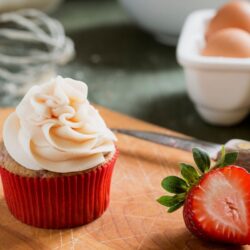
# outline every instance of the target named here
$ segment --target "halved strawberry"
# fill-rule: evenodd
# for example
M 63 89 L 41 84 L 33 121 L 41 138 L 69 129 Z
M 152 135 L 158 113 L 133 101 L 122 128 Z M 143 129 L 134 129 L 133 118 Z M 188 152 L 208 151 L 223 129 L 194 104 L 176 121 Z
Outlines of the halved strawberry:
M 158 202 L 165 206 L 170 207 L 168 211 L 171 212 L 182 206 L 184 203 L 183 215 L 186 226 L 193 234 L 199 237 L 210 240 L 243 245 L 250 244 L 250 174 L 243 168 L 236 166 L 230 165 L 237 157 L 236 153 L 230 153 L 226 154 L 223 147 L 221 155 L 221 159 L 217 162 L 213 169 L 210 170 L 210 161 L 206 153 L 198 149 L 193 150 L 194 159 L 199 169 L 200 174 L 191 165 L 181 164 L 181 172 L 184 179 L 173 176 L 168 176 L 162 182 L 162 186 L 169 192 L 176 194 L 173 196 L 163 196 L 158 199 Z

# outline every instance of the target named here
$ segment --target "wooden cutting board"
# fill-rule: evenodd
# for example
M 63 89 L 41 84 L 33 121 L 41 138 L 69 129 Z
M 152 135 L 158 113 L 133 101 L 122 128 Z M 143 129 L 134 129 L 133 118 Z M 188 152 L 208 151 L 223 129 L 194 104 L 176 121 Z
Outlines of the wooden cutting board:
M 166 209 L 157 203 L 156 199 L 165 192 L 160 185 L 161 180 L 168 175 L 178 174 L 178 164 L 180 161 L 192 162 L 191 154 L 179 150 L 158 145 L 123 135 L 118 135 L 118 147 L 120 151 L 120 155 L 115 170 L 112 181 L 111 202 L 109 207 L 102 217 L 87 225 L 68 230 L 47 230 L 35 228 L 21 223 L 12 216 L 9 211 L 4 200 L 2 187 L 0 184 L 0 249 L 7 250 L 13 249 L 24 250 L 34 249 L 38 250 L 49 249 L 82 249 L 86 250 L 99 249 L 103 250 L 108 249 L 167 249 L 171 250 L 190 249 L 198 250 L 203 249 L 229 249 L 230 247 L 203 242 L 190 234 L 185 227 L 182 217 L 182 213 L 181 209 L 175 213 L 171 214 L 166 214 Z M 171 134 L 177 134 L 177 133 L 113 112 L 104 108 L 98 107 L 102 115 L 110 127 L 115 127 L 156 131 Z M 5 118 L 13 109 L 0 109 L 0 131 L 2 131 L 2 125 Z M 250 249 L 247 247 L 233 247 L 230 249 Z

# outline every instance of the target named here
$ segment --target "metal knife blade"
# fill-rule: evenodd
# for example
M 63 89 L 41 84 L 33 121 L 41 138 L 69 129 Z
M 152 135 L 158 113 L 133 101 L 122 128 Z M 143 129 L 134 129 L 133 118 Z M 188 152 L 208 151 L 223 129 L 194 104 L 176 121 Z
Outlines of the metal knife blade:
M 193 147 L 199 147 L 206 151 L 212 159 L 216 160 L 221 149 L 222 144 L 213 143 L 193 138 L 184 138 L 155 132 L 125 129 L 112 129 L 113 132 L 127 135 L 131 136 L 148 141 L 183 150 L 191 152 Z M 225 144 L 226 151 L 238 151 L 239 153 L 237 161 L 237 164 L 250 170 L 250 142 L 248 141 L 237 139 L 232 139 Z
M 212 158 L 216 158 L 217 154 L 221 148 L 221 144 L 212 143 L 201 140 L 200 140 L 193 138 L 185 138 L 169 135 L 168 135 L 161 133 L 146 131 L 133 130 L 123 129 L 112 129 L 113 132 L 125 134 L 131 136 L 148 141 L 167 146 L 191 152 L 193 147 L 199 147 L 205 150 Z

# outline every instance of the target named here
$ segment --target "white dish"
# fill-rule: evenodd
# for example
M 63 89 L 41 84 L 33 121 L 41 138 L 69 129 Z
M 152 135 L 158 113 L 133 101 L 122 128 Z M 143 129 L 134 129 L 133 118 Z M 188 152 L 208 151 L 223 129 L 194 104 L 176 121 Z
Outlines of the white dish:
M 199 114 L 209 123 L 220 125 L 232 125 L 238 123 L 248 115 L 250 106 L 250 58 L 245 59 L 237 58 L 209 57 L 200 55 L 200 51 L 204 44 L 204 35 L 207 24 L 216 12 L 213 10 L 199 10 L 201 11 L 196 11 L 189 15 L 183 27 L 177 48 L 177 59 L 184 69 L 186 80 L 187 91 L 191 99 L 194 103 Z
M 176 45 L 182 26 L 188 14 L 195 10 L 209 8 L 216 8 L 226 3 L 229 0 L 186 0 L 182 1 L 178 0 L 119 0 L 130 15 L 142 28 L 150 32 L 155 36 L 157 40 L 166 44 Z

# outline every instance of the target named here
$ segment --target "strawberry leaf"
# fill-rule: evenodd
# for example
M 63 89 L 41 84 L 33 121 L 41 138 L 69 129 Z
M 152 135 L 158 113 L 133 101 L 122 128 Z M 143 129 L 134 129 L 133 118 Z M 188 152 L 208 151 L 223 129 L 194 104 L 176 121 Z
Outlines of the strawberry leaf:
M 162 205 L 168 207 L 170 207 L 180 202 L 176 199 L 175 200 L 175 196 L 162 196 L 156 200 Z
M 165 206 L 167 207 L 171 207 L 185 200 L 186 193 L 180 193 L 182 194 L 178 194 L 173 196 L 162 196 L 156 200 L 160 203 L 160 204 Z
M 210 163 L 210 159 L 207 153 L 202 150 L 198 148 L 193 148 L 192 153 L 193 151 L 193 154 L 194 160 L 197 166 L 202 173 L 204 173 L 208 171 L 210 167 L 211 161 Z
M 224 145 L 223 144 L 220 154 L 220 156 L 215 166 L 218 167 L 223 166 L 223 161 L 224 163 L 226 153 Z
M 165 178 L 164 178 L 161 184 L 163 188 L 167 191 L 171 193 L 177 193 L 175 194 L 186 192 L 188 188 L 187 183 L 182 179 L 176 176 L 169 176 Z
M 189 185 L 193 185 L 199 180 L 199 176 L 196 170 L 193 166 L 183 163 L 180 164 L 181 170 L 181 174 L 187 182 Z
M 176 204 L 173 206 L 172 206 L 168 209 L 168 213 L 171 213 L 175 211 L 181 207 L 184 203 L 184 201 L 180 202 Z
M 231 152 L 227 153 L 224 153 L 224 156 L 222 156 L 220 158 L 216 164 L 216 167 L 222 167 L 234 164 L 237 159 L 238 155 L 238 152 Z M 221 154 L 222 155 L 223 151 Z
M 222 167 L 234 164 L 237 159 L 238 155 L 238 152 L 228 152 L 228 154 L 225 150 L 225 148 L 223 145 L 220 154 L 219 152 L 219 157 L 214 167 L 216 168 L 217 167 Z
M 235 163 L 237 159 L 238 155 L 238 152 L 228 152 L 230 153 L 226 153 L 224 162 L 224 166 L 227 166 Z

